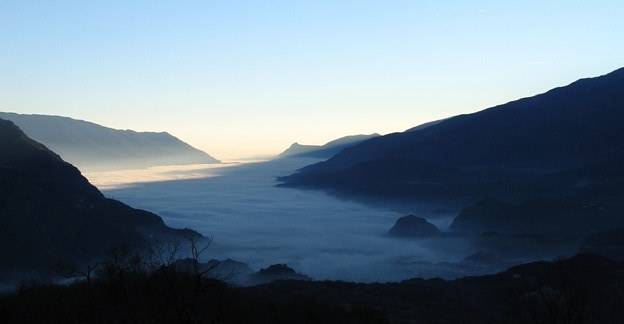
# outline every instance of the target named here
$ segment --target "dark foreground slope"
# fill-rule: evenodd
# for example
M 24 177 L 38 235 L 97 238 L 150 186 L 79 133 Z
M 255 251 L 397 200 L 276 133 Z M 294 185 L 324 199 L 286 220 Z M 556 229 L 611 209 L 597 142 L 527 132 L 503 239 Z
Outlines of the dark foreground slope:
M 78 170 L 41 144 L 30 139 L 12 122 L 0 119 L 0 273 L 24 274 L 29 271 L 48 270 L 55 264 L 60 263 L 89 261 L 102 256 L 111 248 L 121 246 L 140 246 L 155 238 L 185 237 L 189 235 L 197 236 L 194 232 L 183 230 L 173 230 L 164 225 L 160 217 L 148 212 L 134 209 L 114 200 L 106 198 L 80 174 Z
M 130 130 L 118 130 L 105 127 L 89 122 L 58 116 L 36 115 L 27 115 L 11 113 L 0 113 L 0 118 L 11 120 L 25 132 L 28 136 L 45 145 L 58 154 L 65 160 L 77 166 L 81 169 L 112 169 L 139 168 L 162 165 L 212 163 L 218 163 L 219 161 L 166 132 L 137 132 Z
M 494 275 L 464 278 L 451 281 L 412 279 L 400 283 L 380 284 L 361 284 L 330 282 L 281 282 L 249 289 L 286 301 L 294 296 L 313 296 L 330 304 L 353 305 L 372 307 L 379 310 L 393 323 L 618 323 L 624 320 L 624 265 L 604 258 L 590 255 L 581 255 L 567 260 L 552 262 L 539 262 L 518 266 Z
M 290 176 L 282 179 L 286 185 L 328 188 L 344 192 L 386 197 L 436 197 L 452 199 L 479 199 L 489 196 L 518 199 L 555 193 L 559 195 L 572 194 L 611 179 L 610 171 L 615 172 L 620 181 L 624 154 L 624 68 L 603 76 L 579 80 L 567 86 L 471 114 L 457 116 L 416 131 L 392 134 L 372 139 L 346 149 L 327 161 L 309 166 Z
M 110 269 L 96 281 L 79 283 L 65 287 L 52 286 L 24 287 L 14 294 L 0 297 L 0 316 L 4 323 L 200 323 L 462 323 L 519 323 L 614 324 L 624 322 L 624 265 L 604 258 L 588 255 L 582 255 L 567 260 L 552 262 L 538 262 L 515 267 L 498 274 L 450 281 L 413 279 L 399 283 L 377 284 L 362 284 L 342 282 L 282 281 L 246 288 L 233 288 L 213 280 L 202 280 L 192 274 L 177 273 L 165 268 L 149 273 L 127 271 L 122 268 Z

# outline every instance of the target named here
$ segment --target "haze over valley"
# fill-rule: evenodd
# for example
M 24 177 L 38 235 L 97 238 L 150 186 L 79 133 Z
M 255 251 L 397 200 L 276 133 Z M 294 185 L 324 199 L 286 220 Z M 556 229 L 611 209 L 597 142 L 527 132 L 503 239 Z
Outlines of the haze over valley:
M 367 205 L 335 197 L 322 192 L 276 187 L 276 178 L 318 160 L 306 158 L 295 158 L 196 171 L 205 174 L 207 178 L 144 183 L 106 190 L 106 194 L 138 208 L 149 210 L 162 216 L 167 225 L 179 228 L 192 228 L 215 240 L 210 250 L 211 257 L 240 260 L 258 269 L 274 263 L 286 263 L 305 274 L 317 279 L 352 280 L 369 282 L 402 280 L 416 276 L 453 278 L 461 275 L 479 273 L 487 269 L 476 269 L 436 263 L 458 263 L 474 250 L 458 239 L 407 241 L 385 236 L 395 220 L 410 209 L 397 210 L 383 206 Z M 445 210 L 439 206 L 423 206 L 411 209 L 425 215 L 442 228 L 447 228 L 455 211 Z
M 402 280 L 417 276 L 454 278 L 466 275 L 491 273 L 517 263 L 573 255 L 580 250 L 585 239 L 591 235 L 624 225 L 618 214 L 622 209 L 619 199 L 621 136 L 619 102 L 620 90 L 624 85 L 623 70 L 617 70 L 605 76 L 582 80 L 535 97 L 521 100 L 477 113 L 424 124 L 399 133 L 382 136 L 376 134 L 345 137 L 321 146 L 295 144 L 271 160 L 213 166 L 201 165 L 153 169 L 133 175 L 136 170 L 86 174 L 106 190 L 106 194 L 129 204 L 161 215 L 168 225 L 178 228 L 191 228 L 214 239 L 211 253 L 218 258 L 232 258 L 259 269 L 273 263 L 286 263 L 316 279 L 352 280 L 369 282 Z M 416 234 L 410 239 L 392 237 L 388 232 L 398 219 L 414 213 L 442 232 L 430 236 Z M 449 149 L 443 154 L 462 154 L 449 161 L 484 161 L 484 167 L 470 166 L 468 177 L 450 165 L 429 162 L 449 141 L 455 145 L 458 138 L 462 138 L 462 148 Z M 559 128 L 553 141 L 561 141 L 544 149 L 536 163 L 547 169 L 535 169 L 528 164 L 535 155 L 525 150 L 540 150 L 530 136 L 538 136 L 546 142 L 554 124 Z M 485 131 L 486 127 L 498 127 L 508 119 L 490 116 L 506 114 L 525 119 L 518 130 Z M 491 170 L 487 159 L 509 158 L 511 153 L 500 155 L 502 145 L 515 153 L 514 159 L 500 162 Z M 329 179 L 323 174 L 309 178 L 309 174 L 337 164 L 333 161 L 348 161 L 347 166 L 332 167 Z M 500 141 L 472 140 L 470 136 L 487 136 L 497 132 Z M 589 170 L 576 170 L 579 159 L 587 159 Z M 454 123 L 464 128 L 453 135 L 446 135 Z M 362 174 L 347 170 L 350 165 L 366 170 Z M 497 178 L 486 180 L 481 173 L 510 180 L 506 183 Z M 558 98 L 563 95 L 575 103 L 564 105 Z M 596 174 L 591 165 L 600 165 L 602 174 Z M 473 184 L 470 176 L 480 176 L 479 182 Z M 534 128 L 531 134 L 525 134 L 524 127 Z M 591 149 L 583 149 L 581 143 L 592 145 Z M 478 237 L 487 231 L 495 236 Z M 601 143 L 606 151 L 602 153 L 596 143 Z M 588 118 L 570 119 L 571 114 Z M 416 142 L 408 145 L 402 137 Z M 580 181 L 586 182 L 581 188 L 575 184 Z M 530 194 L 521 189 L 530 186 Z M 487 150 L 484 145 L 499 147 Z M 600 192 L 591 186 L 601 186 Z
M 161 324 L 624 324 L 624 41 L 624 3 L 615 0 L 581 1 L 317 1 L 53 1 L 0 1 L 0 233 L 0 323 Z
M 58 282 L 61 273 L 75 280 L 77 276 L 104 278 L 111 275 L 97 271 L 132 271 L 141 274 L 158 273 L 195 274 L 201 286 L 203 276 L 241 287 L 261 285 L 281 280 L 308 281 L 324 280 L 376 284 L 439 278 L 450 280 L 499 273 L 514 265 L 566 258 L 590 267 L 605 260 L 624 261 L 624 197 L 622 105 L 624 91 L 624 68 L 605 75 L 581 80 L 534 97 L 522 99 L 475 113 L 426 123 L 398 133 L 345 136 L 322 145 L 293 144 L 282 153 L 268 160 L 221 162 L 166 133 L 141 133 L 115 130 L 62 117 L 1 114 L 0 127 L 2 158 L 0 164 L 3 198 L 0 208 L 5 226 L 1 252 L 7 262 L 1 269 L 7 291 L 17 282 L 43 276 Z M 51 147 L 60 148 L 60 156 L 28 136 L 39 136 Z M 352 291 L 350 285 L 331 292 L 338 295 Z M 104 152 L 118 149 L 129 154 L 109 155 Z M 85 178 L 65 157 L 83 168 Z M 480 289 L 491 289 L 487 283 L 479 283 Z M 87 178 L 104 192 L 94 188 Z

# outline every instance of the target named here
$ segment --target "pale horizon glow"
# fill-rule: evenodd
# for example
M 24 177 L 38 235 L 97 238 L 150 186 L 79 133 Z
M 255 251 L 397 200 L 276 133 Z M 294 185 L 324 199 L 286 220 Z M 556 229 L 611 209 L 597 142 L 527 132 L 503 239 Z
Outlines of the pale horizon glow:
M 319 145 L 344 135 L 398 132 L 425 122 L 482 109 L 561 86 L 581 78 L 601 75 L 624 66 L 624 42 L 620 41 L 624 25 L 624 4 L 620 1 L 525 1 L 514 3 L 495 1 L 242 1 L 16 1 L 0 1 L 0 110 L 20 113 L 59 115 L 94 122 L 108 127 L 141 131 L 166 131 L 217 158 L 226 160 L 277 154 L 294 142 Z

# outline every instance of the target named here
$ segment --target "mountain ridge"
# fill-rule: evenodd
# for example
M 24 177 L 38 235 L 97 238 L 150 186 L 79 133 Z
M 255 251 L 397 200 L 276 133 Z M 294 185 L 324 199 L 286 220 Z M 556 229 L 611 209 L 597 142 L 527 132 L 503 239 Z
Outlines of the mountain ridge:
M 214 163 L 221 162 L 206 153 L 195 148 L 167 132 L 139 132 L 127 129 L 123 130 L 110 128 L 91 122 L 68 117 L 33 114 L 23 114 L 0 112 L 0 117 L 12 121 L 22 128 L 27 135 L 49 147 L 65 159 L 82 169 L 93 170 L 109 170 L 179 164 Z
M 481 198 L 491 193 L 508 190 L 520 192 L 520 186 L 528 187 L 530 181 L 538 181 L 544 176 L 616 161 L 624 161 L 624 131 L 618 122 L 624 119 L 624 67 L 599 77 L 580 79 L 566 86 L 555 88 L 535 96 L 519 99 L 474 113 L 454 116 L 415 132 L 395 133 L 375 138 L 348 148 L 326 161 L 307 166 L 291 176 L 281 178 L 284 185 L 314 187 L 380 196 L 412 196 L 428 192 L 457 197 L 468 195 L 472 192 Z

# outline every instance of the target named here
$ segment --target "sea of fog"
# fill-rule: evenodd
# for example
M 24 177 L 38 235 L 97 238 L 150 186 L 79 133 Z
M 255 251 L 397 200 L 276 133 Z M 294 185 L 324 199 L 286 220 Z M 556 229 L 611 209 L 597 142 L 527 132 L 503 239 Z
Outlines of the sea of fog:
M 214 239 L 205 258 L 230 258 L 244 262 L 256 269 L 277 263 L 284 263 L 313 278 L 370 282 L 375 281 L 395 281 L 415 277 L 453 277 L 474 274 L 474 270 L 455 264 L 472 252 L 471 247 L 456 238 L 418 240 L 398 239 L 385 236 L 386 232 L 398 218 L 405 215 L 409 210 L 400 211 L 380 204 L 372 205 L 341 199 L 320 191 L 276 187 L 276 177 L 290 174 L 299 168 L 317 161 L 310 159 L 284 159 L 265 162 L 231 164 L 170 167 L 86 174 L 88 178 L 104 191 L 107 196 L 120 200 L 134 207 L 151 211 L 160 215 L 169 226 L 180 228 L 188 227 Z M 442 228 L 447 227 L 452 215 L 441 215 L 415 210 L 411 210 Z

